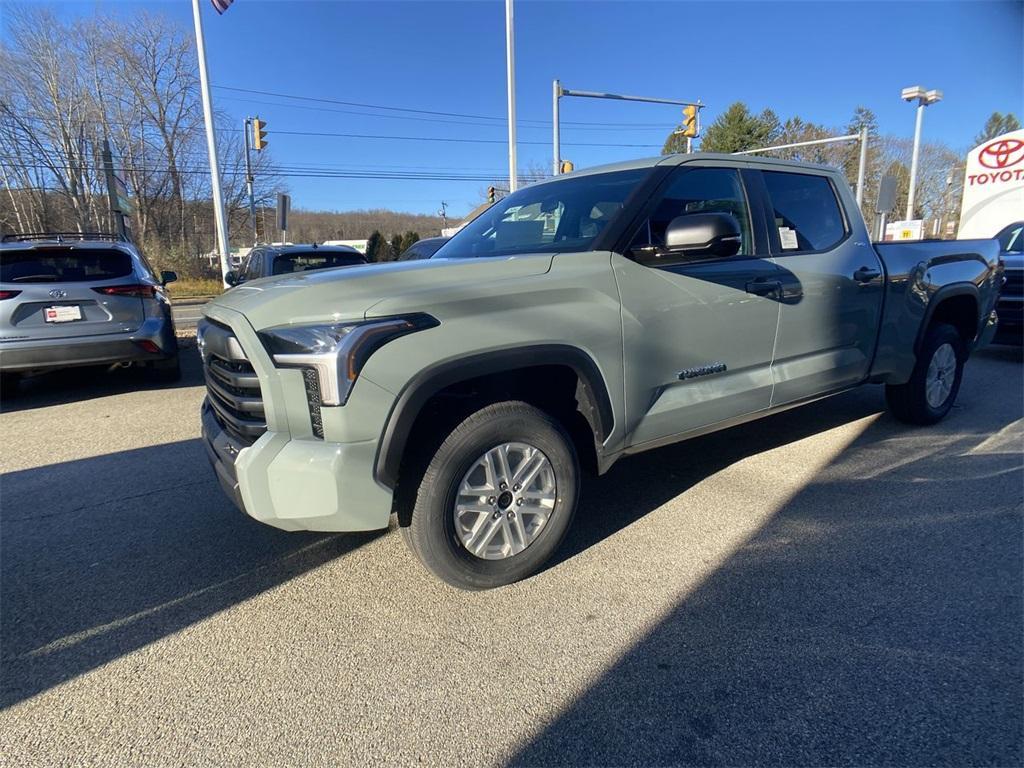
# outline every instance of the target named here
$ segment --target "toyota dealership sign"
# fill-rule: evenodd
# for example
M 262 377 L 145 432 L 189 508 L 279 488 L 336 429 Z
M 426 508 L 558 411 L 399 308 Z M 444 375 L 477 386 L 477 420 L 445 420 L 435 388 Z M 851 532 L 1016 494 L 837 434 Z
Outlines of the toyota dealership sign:
M 1000 136 L 986 142 L 972 150 L 968 155 L 966 164 L 963 197 L 958 238 L 991 238 L 1008 224 L 1024 219 L 1024 130 L 1018 130 Z

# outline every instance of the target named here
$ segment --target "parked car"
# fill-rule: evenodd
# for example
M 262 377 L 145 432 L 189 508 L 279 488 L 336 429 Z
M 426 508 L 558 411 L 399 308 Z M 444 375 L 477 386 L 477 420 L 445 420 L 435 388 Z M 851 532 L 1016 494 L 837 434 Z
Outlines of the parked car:
M 366 264 L 366 257 L 354 248 L 347 246 L 312 245 L 272 245 L 255 247 L 249 252 L 244 268 L 228 272 L 226 278 L 229 285 L 236 285 L 259 278 Z
M 459 232 L 430 259 L 266 281 L 260 292 L 230 292 L 206 305 L 199 330 L 209 384 L 201 425 L 209 456 L 226 492 L 251 517 L 286 530 L 355 531 L 385 528 L 394 509 L 407 544 L 433 574 L 460 588 L 479 589 L 507 584 L 537 572 L 559 546 L 579 505 L 581 468 L 605 473 L 619 458 L 772 414 L 866 383 L 884 384 L 891 413 L 909 424 L 931 424 L 952 408 L 969 353 L 992 338 L 1000 273 L 995 240 L 872 245 L 851 191 L 836 169 L 751 157 L 690 153 L 561 175 L 510 194 Z
M 180 377 L 177 340 L 165 285 L 177 279 L 174 272 L 156 273 L 136 247 L 115 235 L 96 233 L 45 233 L 39 234 L 5 235 L 0 243 L 0 369 L 7 389 L 20 375 L 76 366 L 124 364 L 143 365 L 149 377 L 159 381 L 174 381 Z
M 1001 259 L 1004 265 L 1004 279 L 997 305 L 997 312 L 999 320 L 999 329 L 995 340 L 1000 343 L 1024 345 L 1024 222 L 1017 222 L 1006 227 L 996 235 L 1001 251 Z
M 400 254 L 397 260 L 402 261 L 418 260 L 431 258 L 434 254 L 449 238 L 445 237 L 433 237 L 419 240 Z

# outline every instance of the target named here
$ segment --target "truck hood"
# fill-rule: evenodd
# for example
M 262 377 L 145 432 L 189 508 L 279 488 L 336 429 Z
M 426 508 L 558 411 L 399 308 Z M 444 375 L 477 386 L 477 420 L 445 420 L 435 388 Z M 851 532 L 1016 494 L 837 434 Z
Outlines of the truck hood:
M 364 319 L 374 305 L 388 298 L 389 305 L 400 304 L 402 295 L 414 293 L 420 298 L 432 289 L 447 289 L 547 273 L 550 268 L 553 254 L 532 254 L 523 256 L 442 259 L 362 265 L 292 274 L 255 280 L 231 289 L 211 302 L 211 306 L 227 308 L 242 313 L 256 330 L 281 325 Z

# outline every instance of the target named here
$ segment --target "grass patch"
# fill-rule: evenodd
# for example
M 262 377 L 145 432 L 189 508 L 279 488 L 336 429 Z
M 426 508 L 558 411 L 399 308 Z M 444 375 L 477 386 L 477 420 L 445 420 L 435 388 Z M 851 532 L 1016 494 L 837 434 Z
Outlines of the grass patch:
M 200 296 L 214 296 L 223 293 L 223 286 L 220 280 L 212 279 L 183 278 L 168 285 L 168 290 L 172 298 L 184 298 Z

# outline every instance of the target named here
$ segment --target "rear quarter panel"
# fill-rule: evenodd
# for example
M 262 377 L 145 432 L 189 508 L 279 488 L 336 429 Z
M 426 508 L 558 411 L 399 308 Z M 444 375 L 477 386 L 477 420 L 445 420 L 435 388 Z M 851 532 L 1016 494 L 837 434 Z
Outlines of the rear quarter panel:
M 976 333 L 994 308 L 1000 276 L 998 265 L 998 243 L 994 240 L 960 240 L 893 243 L 880 243 L 875 246 L 885 266 L 887 276 L 885 302 L 876 357 L 872 370 L 872 381 L 897 384 L 908 381 L 916 361 L 916 348 L 923 330 L 935 307 L 948 298 L 959 295 L 971 295 L 977 302 Z

